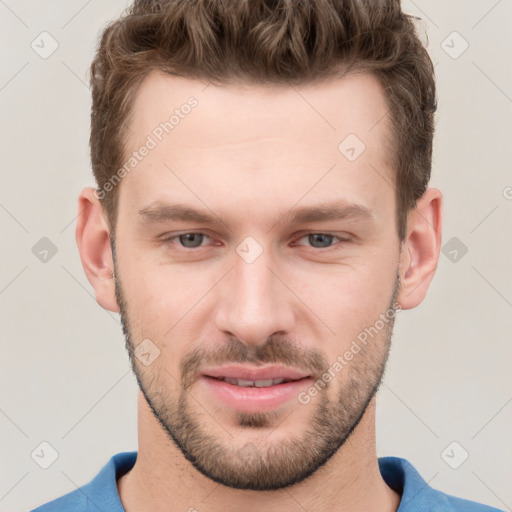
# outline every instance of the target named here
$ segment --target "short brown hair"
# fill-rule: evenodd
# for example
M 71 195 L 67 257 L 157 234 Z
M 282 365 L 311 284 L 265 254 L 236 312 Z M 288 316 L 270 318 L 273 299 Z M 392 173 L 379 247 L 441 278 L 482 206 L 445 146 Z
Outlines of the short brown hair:
M 391 159 L 395 170 L 397 230 L 401 241 L 405 238 L 407 214 L 424 192 L 430 179 L 436 98 L 433 63 L 416 33 L 413 17 L 402 12 L 399 0 L 136 0 L 121 18 L 110 23 L 103 31 L 91 69 L 92 102 L 90 142 L 92 169 L 100 190 L 123 164 L 127 152 L 126 129 L 137 88 L 151 71 L 158 70 L 171 74 L 223 84 L 238 80 L 250 84 L 307 84 L 340 75 L 340 71 L 362 70 L 374 74 L 384 87 L 390 115 Z M 112 229 L 116 225 L 118 194 L 115 187 L 101 199 Z

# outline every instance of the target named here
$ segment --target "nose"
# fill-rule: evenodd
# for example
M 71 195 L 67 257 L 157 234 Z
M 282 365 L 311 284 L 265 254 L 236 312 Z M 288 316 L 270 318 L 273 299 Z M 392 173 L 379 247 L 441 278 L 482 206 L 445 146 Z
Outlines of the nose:
M 236 254 L 234 256 L 234 267 L 222 282 L 217 299 L 216 314 L 216 327 L 223 332 L 233 336 L 246 345 L 261 345 L 265 343 L 269 336 L 280 334 L 289 334 L 293 328 L 295 319 L 293 294 L 287 286 L 265 251 L 252 263 L 247 262 Z

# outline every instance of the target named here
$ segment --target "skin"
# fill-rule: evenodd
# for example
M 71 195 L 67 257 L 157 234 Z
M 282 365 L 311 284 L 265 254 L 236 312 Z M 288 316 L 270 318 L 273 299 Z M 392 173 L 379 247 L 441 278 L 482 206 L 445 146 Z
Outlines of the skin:
M 212 363 L 276 361 L 320 375 L 350 348 L 352 341 L 391 308 L 412 309 L 423 301 L 436 269 L 441 241 L 441 192 L 429 187 L 408 216 L 406 238 L 400 243 L 396 230 L 394 172 L 390 164 L 386 101 L 380 83 L 371 75 L 355 74 L 304 87 L 216 86 L 154 72 L 146 78 L 136 95 L 128 140 L 131 151 L 141 147 L 149 133 L 192 95 L 199 103 L 119 184 L 119 216 L 115 231 L 115 255 L 111 249 L 112 229 L 92 187 L 81 191 L 76 236 L 83 266 L 101 307 L 121 314 L 132 366 L 141 388 L 138 399 L 139 450 L 135 467 L 117 482 L 121 501 L 128 512 L 140 510 L 259 511 L 339 510 L 388 512 L 397 510 L 401 497 L 386 485 L 378 469 L 375 432 L 375 393 L 383 374 L 391 340 L 391 321 L 306 405 L 294 399 L 264 414 L 241 414 L 220 403 L 192 372 Z M 365 207 L 371 215 L 291 225 L 282 214 L 298 207 L 314 206 L 336 200 Z M 146 221 L 139 211 L 158 202 L 185 204 L 212 213 L 219 221 L 215 226 L 197 222 Z M 351 132 L 363 141 L 367 149 L 352 163 L 337 148 Z M 148 337 L 161 354 L 147 367 L 134 357 L 133 348 Z M 250 235 L 264 251 L 249 264 L 235 250 Z M 188 242 L 175 236 L 192 232 L 206 234 Z M 333 233 L 334 239 L 310 238 L 314 233 Z M 195 448 L 187 440 L 192 434 L 198 442 Z

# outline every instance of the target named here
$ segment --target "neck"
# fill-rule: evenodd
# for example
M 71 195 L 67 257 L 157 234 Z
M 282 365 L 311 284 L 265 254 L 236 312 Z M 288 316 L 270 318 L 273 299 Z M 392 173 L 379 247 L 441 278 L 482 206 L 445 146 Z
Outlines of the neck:
M 251 491 L 228 488 L 209 479 L 196 470 L 169 438 L 153 415 L 142 394 L 139 392 L 138 428 L 139 448 L 136 463 L 132 469 L 117 481 L 120 498 L 126 512 L 137 512 L 150 509 L 154 512 L 169 512 L 175 510 L 197 510 L 201 512 L 236 512 L 240 510 L 255 512 L 263 509 L 267 512 L 283 512 L 301 510 L 312 512 L 347 510 L 358 512 L 370 510 L 378 512 L 396 512 L 400 502 L 400 495 L 387 486 L 379 471 L 375 437 L 375 397 L 371 402 L 360 422 L 347 441 L 328 462 L 307 479 L 290 487 L 274 491 Z

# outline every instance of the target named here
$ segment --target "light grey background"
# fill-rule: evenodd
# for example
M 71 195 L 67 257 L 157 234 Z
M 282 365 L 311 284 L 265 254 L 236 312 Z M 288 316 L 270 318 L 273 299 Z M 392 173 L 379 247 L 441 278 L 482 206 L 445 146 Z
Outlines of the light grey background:
M 93 183 L 88 151 L 90 103 L 87 74 L 100 29 L 128 5 L 128 1 L 64 0 L 0 0 L 1 67 L 0 82 L 2 161 L 0 196 L 1 263 L 0 270 L 1 357 L 0 363 L 0 511 L 23 512 L 87 483 L 115 452 L 137 450 L 136 413 L 136 382 L 130 370 L 118 316 L 99 307 L 82 269 L 74 237 L 78 192 Z M 377 420 L 378 454 L 403 456 L 413 463 L 430 485 L 452 494 L 512 511 L 512 268 L 512 141 L 511 0 L 420 0 L 404 2 L 405 10 L 422 17 L 438 79 L 439 108 L 432 185 L 442 189 L 445 197 L 443 246 L 456 237 L 441 256 L 436 276 L 425 302 L 415 310 L 400 313 L 396 324 L 390 362 L 378 402 Z M 60 456 L 48 469 L 42 469 L 30 456 L 43 440 L 51 444 Z M 48 59 L 41 58 L 30 46 L 46 30 L 60 45 Z M 441 455 L 454 440 L 470 455 L 458 469 L 452 469 Z M 58 252 L 44 264 L 31 250 L 42 237 L 50 238 Z M 460 457 L 461 447 L 449 453 L 452 462 Z M 456 58 L 464 47 L 464 39 L 470 47 Z M 469 249 L 462 255 L 461 242 Z

